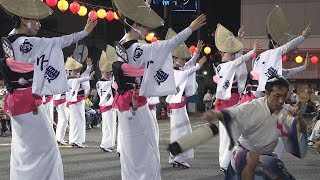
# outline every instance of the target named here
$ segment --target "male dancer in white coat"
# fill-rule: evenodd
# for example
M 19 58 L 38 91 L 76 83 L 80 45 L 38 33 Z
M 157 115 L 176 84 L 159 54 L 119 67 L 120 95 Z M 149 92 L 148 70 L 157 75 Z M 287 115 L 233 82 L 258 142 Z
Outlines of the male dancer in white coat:
M 101 72 L 101 79 L 96 83 L 96 87 L 100 100 L 99 104 L 102 117 L 102 138 L 100 146 L 101 150 L 106 152 L 110 152 L 114 149 L 116 136 L 116 113 L 112 106 L 113 99 L 112 86 L 113 82 L 112 77 L 112 63 L 117 60 L 117 56 L 114 47 L 107 45 L 106 51 L 102 51 L 99 63 L 99 67 Z
M 257 51 L 260 46 L 257 41 L 254 43 L 253 50 L 242 56 L 242 43 L 234 36 L 232 32 L 227 29 L 220 24 L 218 24 L 216 31 L 215 38 L 215 42 L 217 49 L 221 52 L 222 56 L 222 63 L 217 66 L 216 71 L 216 75 L 214 76 L 214 80 L 217 84 L 216 95 L 216 101 L 215 110 L 221 110 L 232 106 L 238 103 L 240 95 L 244 88 L 246 80 L 247 75 L 247 71 L 246 67 L 245 62 L 249 60 L 252 55 Z M 231 156 L 231 151 L 229 151 L 229 146 L 230 142 L 228 138 L 227 133 L 223 124 L 219 122 L 219 163 L 221 171 L 225 172 L 229 164 Z M 242 38 L 244 34 L 243 28 L 240 28 L 238 32 L 238 37 Z
M 64 62 L 62 48 L 66 47 L 75 42 L 87 36 L 95 26 L 96 22 L 88 20 L 86 26 L 83 31 L 66 36 L 51 38 L 42 38 L 34 37 L 37 33 L 40 27 L 39 20 L 48 16 L 54 12 L 43 2 L 39 0 L 0 0 L 0 6 L 13 16 L 15 24 L 13 34 L 6 39 L 9 41 L 3 42 L 5 49 L 6 59 L 1 62 L 1 72 L 7 85 L 8 93 L 5 98 L 5 102 L 4 106 L 5 110 L 11 117 L 12 132 L 10 168 L 10 180 L 19 180 L 23 179 L 28 180 L 35 179 L 58 180 L 64 179 L 61 157 L 59 151 L 54 135 L 52 125 L 46 117 L 42 102 L 42 96 L 56 93 L 61 93 L 66 90 L 66 75 L 63 66 Z M 21 9 L 28 9 L 28 11 L 21 11 Z
M 82 148 L 84 147 L 83 144 L 85 141 L 86 124 L 85 113 L 85 92 L 81 85 L 81 83 L 88 81 L 92 79 L 95 72 L 92 72 L 89 77 L 79 77 L 80 67 L 81 69 L 82 65 L 69 56 L 65 64 L 65 69 L 71 71 L 69 72 L 68 83 L 70 89 L 66 92 L 66 96 L 67 106 L 69 109 L 69 142 L 73 147 Z M 91 58 L 86 60 L 87 65 L 87 69 L 91 69 L 92 63 Z
M 163 20 L 142 0 L 113 0 L 114 7 L 126 18 L 121 20 L 124 22 L 127 33 L 120 43 L 116 43 L 116 51 L 119 58 L 117 62 L 113 63 L 113 72 L 118 88 L 113 104 L 118 110 L 120 141 L 121 149 L 120 147 L 121 154 L 120 158 L 122 179 L 157 180 L 161 179 L 160 171 L 161 169 L 159 155 L 159 150 L 156 144 L 154 120 L 148 107 L 146 97 L 151 97 L 164 96 L 170 93 L 176 93 L 172 64 L 172 56 L 170 53 L 173 49 L 184 41 L 190 36 L 192 32 L 198 29 L 205 24 L 205 16 L 202 15 L 192 22 L 190 26 L 170 40 L 163 41 L 159 41 L 149 44 L 142 44 L 138 43 L 137 39 L 143 39 L 148 30 L 163 25 Z M 126 65 L 133 66 L 137 68 L 145 68 L 143 73 L 136 72 L 136 77 L 126 75 L 127 68 Z M 138 76 L 143 76 L 142 80 Z M 122 15 L 118 17 L 124 18 Z

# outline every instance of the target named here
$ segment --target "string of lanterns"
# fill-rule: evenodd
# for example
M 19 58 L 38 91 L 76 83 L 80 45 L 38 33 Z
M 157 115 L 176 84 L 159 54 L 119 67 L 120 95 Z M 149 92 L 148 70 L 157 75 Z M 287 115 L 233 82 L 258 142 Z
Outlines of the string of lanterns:
M 75 0 L 69 5 L 69 2 L 66 0 L 46 0 L 46 4 L 51 7 L 53 7 L 57 6 L 58 8 L 61 12 L 64 12 L 69 9 L 70 10 L 72 14 L 77 14 L 80 16 L 86 16 L 88 13 L 88 16 L 91 20 L 104 19 L 106 18 L 108 21 L 116 20 L 119 20 L 119 18 L 116 13 L 111 10 L 111 8 L 107 11 L 103 8 L 107 8 L 105 7 L 99 6 L 95 6 L 90 4 Z M 88 12 L 87 6 L 88 8 L 88 6 L 92 8 L 92 10 Z M 95 10 L 98 9 L 97 11 Z
M 303 62 L 304 60 L 304 58 L 303 57 L 299 55 L 300 56 L 296 56 L 295 58 L 295 62 L 299 64 Z M 313 56 L 310 58 L 310 62 L 313 64 L 317 64 L 318 62 L 319 61 L 317 56 Z M 282 62 L 283 62 L 287 61 L 288 57 L 289 56 L 285 55 L 282 57 Z

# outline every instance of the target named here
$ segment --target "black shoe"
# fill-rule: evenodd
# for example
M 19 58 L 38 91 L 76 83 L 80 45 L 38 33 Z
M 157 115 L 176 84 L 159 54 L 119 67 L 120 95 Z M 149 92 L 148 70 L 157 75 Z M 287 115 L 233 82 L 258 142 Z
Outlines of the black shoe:
M 108 148 L 104 148 L 100 147 L 102 151 L 107 152 L 112 152 L 112 149 Z
M 69 145 L 66 143 L 68 142 L 63 141 L 57 141 L 58 145 L 65 146 Z
M 72 147 L 80 148 L 84 148 L 85 147 L 81 144 L 72 143 Z

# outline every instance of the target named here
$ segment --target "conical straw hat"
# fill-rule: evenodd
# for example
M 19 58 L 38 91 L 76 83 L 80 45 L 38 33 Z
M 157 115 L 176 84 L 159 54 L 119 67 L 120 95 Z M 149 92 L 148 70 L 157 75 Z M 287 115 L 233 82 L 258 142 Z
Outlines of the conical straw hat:
M 39 0 L 0 0 L 0 5 L 5 9 L 7 13 L 16 15 L 20 17 L 28 18 L 33 19 L 42 19 L 52 14 L 53 12 L 53 10 L 45 3 Z
M 292 39 L 293 39 L 291 28 L 290 24 L 289 24 L 287 19 L 282 9 L 278 6 L 276 6 L 271 12 L 268 17 L 267 20 L 266 24 L 267 32 L 278 45 L 283 45 Z
M 238 52 L 242 47 L 242 43 L 235 37 L 233 33 L 220 24 L 218 24 L 215 33 L 215 44 L 218 50 L 222 52 L 233 53 Z
M 148 4 L 143 0 L 112 0 L 113 3 L 119 12 L 126 17 L 144 26 L 149 28 L 153 28 L 153 29 L 164 25 L 164 21 L 156 12 L 151 9 L 149 4 Z
M 184 42 L 181 44 L 172 51 L 172 55 L 179 58 L 184 59 L 189 59 L 193 56 L 192 55 L 189 49 L 185 43 Z M 166 35 L 165 39 L 167 40 L 172 38 L 173 37 L 177 34 L 172 28 L 169 28 Z
M 79 69 L 83 67 L 83 65 L 75 60 L 71 57 L 68 57 L 66 62 L 65 65 L 65 69 L 68 70 L 75 70 Z
M 108 72 L 112 71 L 112 66 L 113 62 L 117 61 L 117 55 L 115 49 L 115 48 L 109 45 L 107 45 L 106 51 L 102 51 L 100 59 L 99 66 L 101 72 Z

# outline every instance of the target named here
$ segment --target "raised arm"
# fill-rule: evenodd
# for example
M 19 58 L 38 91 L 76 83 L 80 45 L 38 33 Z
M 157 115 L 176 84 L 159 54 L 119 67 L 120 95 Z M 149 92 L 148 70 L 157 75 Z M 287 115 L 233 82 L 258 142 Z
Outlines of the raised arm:
M 81 77 L 89 77 L 90 75 L 90 73 L 92 69 L 92 60 L 91 59 L 87 57 L 86 62 L 87 66 L 85 71 L 81 74 Z
M 257 50 L 261 48 L 261 46 L 258 40 L 257 39 L 254 43 L 253 48 L 254 49 L 250 51 L 244 55 L 243 55 L 233 61 L 235 61 L 235 64 L 237 67 L 249 60 L 253 54 L 257 52 Z
M 199 61 L 199 63 L 193 67 L 183 71 L 187 72 L 188 76 L 190 76 L 200 69 L 201 69 L 201 68 L 206 61 L 207 60 L 205 56 L 203 56 Z
M 198 58 L 199 57 L 204 45 L 202 40 L 199 40 L 197 44 L 197 50 L 196 52 L 188 62 L 186 62 L 186 64 L 184 66 L 184 67 L 188 68 L 186 67 L 194 66 L 196 63 L 196 61 Z
M 300 72 L 304 71 L 309 65 L 310 58 L 307 53 L 305 60 L 305 64 L 301 66 L 296 67 L 289 69 L 282 69 L 282 73 L 283 77 L 287 78 Z
M 70 46 L 71 44 L 76 42 L 82 39 L 92 32 L 93 28 L 96 26 L 97 22 L 98 21 L 93 21 L 88 18 L 87 23 L 83 31 L 82 31 L 68 35 L 66 35 L 59 37 L 52 38 L 53 41 L 56 41 L 56 43 L 60 44 L 60 47 L 63 48 Z
M 277 47 L 281 50 L 282 54 L 285 54 L 293 50 L 307 38 L 309 37 L 311 32 L 310 25 L 311 24 L 309 24 L 306 29 L 304 29 L 301 35 L 296 38 L 294 38 L 294 39 L 279 47 Z
M 203 14 L 202 14 L 196 18 L 189 26 L 179 33 L 172 38 L 168 40 L 167 39 L 170 49 L 174 50 L 173 49 L 181 44 L 188 39 L 188 38 L 192 33 L 193 32 L 197 30 L 201 27 L 206 24 L 206 16 Z

